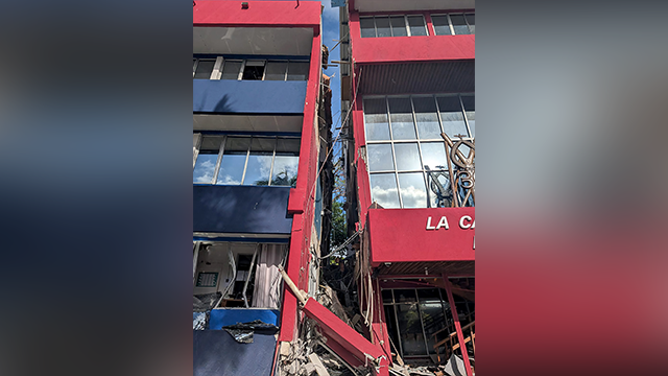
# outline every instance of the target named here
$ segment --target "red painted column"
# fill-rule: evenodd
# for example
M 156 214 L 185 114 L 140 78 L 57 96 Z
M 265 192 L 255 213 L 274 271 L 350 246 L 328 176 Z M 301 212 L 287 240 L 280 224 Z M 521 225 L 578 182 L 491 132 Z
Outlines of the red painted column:
M 297 183 L 295 188 L 291 190 L 288 205 L 288 211 L 293 214 L 293 218 L 289 252 L 286 270 L 288 275 L 297 285 L 301 289 L 305 289 L 308 284 L 308 272 L 310 257 L 309 247 L 311 235 L 311 228 L 313 220 L 315 190 L 313 188 L 317 175 L 318 162 L 317 157 L 317 144 L 315 137 L 314 123 L 316 118 L 316 109 L 321 77 L 321 34 L 319 33 L 313 37 L 309 74 L 303 120 Z M 281 313 L 281 328 L 278 341 L 292 341 L 296 331 L 298 319 L 297 300 L 284 285 L 283 296 L 283 303 Z
M 379 282 L 377 279 L 373 281 L 374 307 L 374 312 L 376 312 L 373 319 L 372 326 L 372 343 L 381 348 L 391 362 L 391 347 L 389 341 L 389 337 L 384 312 L 384 308 L 382 302 L 382 296 Z
M 446 273 L 443 273 L 442 276 L 448 299 L 453 317 L 456 330 L 457 334 L 463 361 L 466 369 L 467 376 L 472 376 L 472 372 L 465 342 L 463 334 L 456 309 L 454 300 L 451 289 L 451 285 L 449 281 Z

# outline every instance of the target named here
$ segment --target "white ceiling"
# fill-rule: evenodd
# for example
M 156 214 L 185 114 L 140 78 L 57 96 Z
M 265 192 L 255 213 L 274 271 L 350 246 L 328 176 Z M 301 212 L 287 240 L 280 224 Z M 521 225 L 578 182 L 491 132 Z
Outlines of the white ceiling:
M 475 9 L 475 0 L 388 0 L 355 0 L 355 7 L 360 12 L 374 12 L 397 11 L 428 10 L 472 9 Z
M 219 54 L 268 55 L 296 55 L 309 56 L 311 51 L 313 36 L 313 28 L 281 28 L 225 27 L 193 27 L 193 54 Z
M 252 116 L 246 115 L 211 115 L 193 114 L 193 131 L 234 131 L 257 132 L 285 132 L 302 133 L 303 116 L 278 116 L 256 115 Z

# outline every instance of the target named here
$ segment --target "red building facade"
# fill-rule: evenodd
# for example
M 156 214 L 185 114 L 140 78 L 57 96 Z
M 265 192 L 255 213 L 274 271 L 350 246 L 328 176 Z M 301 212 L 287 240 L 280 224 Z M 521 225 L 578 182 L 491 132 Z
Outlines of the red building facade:
M 350 111 L 347 124 L 342 125 L 352 139 L 346 146 L 348 218 L 349 232 L 357 231 L 362 234 L 359 255 L 360 278 L 358 282 L 361 312 L 368 321 L 368 338 L 390 358 L 400 355 L 406 363 L 444 362 L 454 352 L 466 365 L 473 364 L 475 342 L 475 2 L 466 0 L 350 0 L 341 13 L 342 111 Z M 471 367 L 466 367 L 467 374 L 472 375 Z

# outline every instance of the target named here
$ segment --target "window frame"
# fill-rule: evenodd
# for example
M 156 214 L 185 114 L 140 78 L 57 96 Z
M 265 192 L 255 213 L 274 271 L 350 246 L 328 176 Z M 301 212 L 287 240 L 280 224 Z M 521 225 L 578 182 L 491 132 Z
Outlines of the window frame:
M 437 34 L 435 27 L 433 24 L 433 16 L 446 16 L 447 18 L 451 34 L 449 36 L 470 35 L 475 35 L 475 31 L 472 31 L 470 23 L 468 21 L 467 15 L 475 15 L 475 12 L 469 11 L 465 11 L 461 12 L 439 13 L 430 14 L 430 18 L 432 18 L 432 23 L 431 23 L 433 35 L 438 36 L 446 36 L 443 34 Z M 456 34 L 455 32 L 453 23 L 451 19 L 451 15 L 461 15 L 464 19 L 468 28 L 469 32 L 468 34 Z
M 468 133 L 467 137 L 462 137 L 461 139 L 470 141 L 475 139 L 472 133 L 464 105 L 463 104 L 462 96 L 473 96 L 475 99 L 475 92 L 464 92 L 460 93 L 426 94 L 396 95 L 367 95 L 362 98 L 362 107 L 364 122 L 365 145 L 367 158 L 367 176 L 369 183 L 369 190 L 373 201 L 373 195 L 371 183 L 371 177 L 375 174 L 394 174 L 396 186 L 399 198 L 399 209 L 405 209 L 402 193 L 399 175 L 411 173 L 421 173 L 425 186 L 427 197 L 427 203 L 426 208 L 432 208 L 428 174 L 424 166 L 424 156 L 422 150 L 422 144 L 440 142 L 445 150 L 445 142 L 442 138 L 434 139 L 422 139 L 421 140 L 413 98 L 431 98 L 434 100 L 440 132 L 444 132 L 443 123 L 440 107 L 438 101 L 438 97 L 457 97 L 460 108 L 460 112 Z M 416 138 L 405 140 L 395 140 L 393 135 L 391 115 L 389 100 L 393 98 L 409 98 L 410 100 L 413 125 Z M 365 113 L 366 115 L 365 100 L 370 99 L 382 99 L 385 98 L 385 106 L 390 138 L 387 140 L 367 140 Z M 394 166 L 394 170 L 382 170 L 372 171 L 368 161 L 369 159 L 368 145 L 384 145 L 390 144 Z M 420 160 L 421 170 L 399 170 L 395 145 L 397 144 L 416 144 L 418 149 L 418 156 Z M 435 169 L 430 171 L 447 171 L 447 166 L 445 170 Z M 450 157 L 446 153 L 446 158 Z
M 233 133 L 221 135 L 219 134 L 212 134 L 200 132 L 196 132 L 194 137 L 198 138 L 196 149 L 193 153 L 194 155 L 193 171 L 194 171 L 202 142 L 207 137 L 218 137 L 222 139 L 218 152 L 213 174 L 212 181 L 208 182 L 197 182 L 193 181 L 193 185 L 204 186 L 244 186 L 244 184 L 253 144 L 252 139 L 268 139 L 273 141 L 273 147 L 269 172 L 268 182 L 266 186 L 281 187 L 293 187 L 288 185 L 272 185 L 273 176 L 277 150 L 278 146 L 278 140 L 282 139 L 295 140 L 299 140 L 301 147 L 301 138 L 296 136 L 264 135 L 252 135 L 240 133 Z M 245 157 L 241 180 L 239 184 L 217 184 L 220 168 L 224 155 L 226 143 L 229 137 L 236 137 L 247 138 L 250 140 Z M 299 151 L 297 151 L 297 158 L 300 158 Z M 248 186 L 258 186 L 256 185 L 245 185 Z
M 381 15 L 361 16 L 359 17 L 360 31 L 360 38 L 387 38 L 385 37 L 378 37 L 378 30 L 376 20 L 376 18 L 384 18 L 388 19 L 390 32 L 390 38 L 397 37 L 410 37 L 427 36 L 431 36 L 426 18 L 423 13 L 414 13 L 410 14 L 389 14 Z M 424 26 L 426 35 L 411 35 L 410 26 L 408 22 L 408 16 L 416 17 L 414 16 L 421 16 L 423 21 Z M 406 36 L 395 36 L 391 21 L 391 17 L 399 17 L 401 16 L 404 20 L 404 27 L 406 32 Z M 373 20 L 375 36 L 373 37 L 363 37 L 361 33 L 361 19 L 371 19 Z
M 282 82 L 293 81 L 301 81 L 303 80 L 288 80 L 290 67 L 290 63 L 306 63 L 309 67 L 306 73 L 306 80 L 303 81 L 308 81 L 310 77 L 310 60 L 304 59 L 300 59 L 278 58 L 274 59 L 270 57 L 254 58 L 245 58 L 241 59 L 237 58 L 226 58 L 221 55 L 214 57 L 193 57 L 193 78 L 194 80 L 196 70 L 200 60 L 215 60 L 214 67 L 208 80 L 225 81 L 235 81 L 235 80 L 222 79 L 222 76 L 224 69 L 226 63 L 241 63 L 241 64 L 236 81 L 273 81 L 281 82 L 281 80 L 266 80 L 267 64 L 270 63 L 287 63 Z M 251 60 L 256 61 L 262 61 L 264 69 L 262 80 L 244 80 L 243 76 L 246 65 L 246 63 Z M 206 80 L 208 79 L 203 78 L 200 80 Z

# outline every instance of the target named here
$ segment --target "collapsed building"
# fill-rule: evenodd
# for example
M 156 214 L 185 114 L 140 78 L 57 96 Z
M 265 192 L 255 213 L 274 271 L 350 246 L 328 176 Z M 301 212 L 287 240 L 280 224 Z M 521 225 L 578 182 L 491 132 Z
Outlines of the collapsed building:
M 349 239 L 337 248 L 330 245 L 328 233 L 331 226 L 332 152 L 330 79 L 321 72 L 328 63 L 328 50 L 322 46 L 321 3 L 314 1 L 198 1 L 193 2 L 193 283 L 194 375 L 358 375 L 473 374 L 475 341 L 474 84 L 474 1 L 372 0 L 339 1 L 341 34 L 339 67 L 341 75 L 341 133 L 346 174 L 346 208 Z M 331 248 L 348 250 L 347 255 L 330 265 Z

